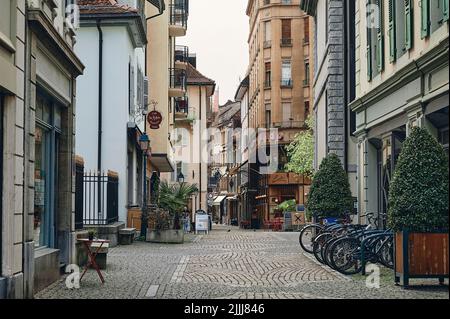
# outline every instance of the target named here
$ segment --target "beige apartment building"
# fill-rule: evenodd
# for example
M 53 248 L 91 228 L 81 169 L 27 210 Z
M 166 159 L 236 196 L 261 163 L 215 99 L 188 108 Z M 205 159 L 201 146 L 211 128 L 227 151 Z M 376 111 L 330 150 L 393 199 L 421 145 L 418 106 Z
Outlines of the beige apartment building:
M 448 152 L 449 140 L 449 0 L 435 0 L 389 1 L 379 1 L 357 2 L 356 11 L 356 99 L 350 106 L 356 114 L 356 136 L 358 140 L 357 160 L 358 164 L 358 192 L 360 212 L 386 212 L 390 181 L 403 143 L 413 125 L 426 127 L 442 144 Z
M 158 126 L 152 126 L 147 122 L 146 130 L 151 140 L 151 155 L 146 176 L 151 176 L 151 182 L 149 183 L 150 193 L 154 192 L 153 186 L 155 181 L 162 179 L 170 180 L 175 168 L 175 164 L 172 157 L 174 146 L 171 142 L 171 133 L 175 119 L 175 99 L 186 95 L 186 70 L 188 59 L 188 50 L 184 47 L 176 47 L 177 38 L 186 35 L 189 10 L 189 0 L 170 0 L 165 2 L 165 10 L 161 13 L 154 6 L 147 4 L 146 12 L 148 29 L 147 36 L 148 42 L 146 54 L 147 74 L 149 81 L 149 111 L 157 111 L 163 120 Z
M 75 93 L 76 77 L 83 73 L 84 66 L 74 53 L 75 33 L 70 20 L 66 20 L 67 6 L 71 1 L 17 0 L 7 0 L 1 2 L 0 19 L 0 152 L 0 191 L 2 199 L 0 209 L 0 298 L 32 298 L 35 293 L 57 280 L 65 266 L 75 262 L 75 247 L 76 237 L 74 221 L 75 129 Z
M 189 61 L 186 65 L 186 84 L 187 90 L 185 95 L 181 97 L 176 97 L 174 101 L 174 114 L 175 118 L 173 123 L 171 136 L 174 149 L 173 157 L 175 162 L 175 167 L 174 171 L 170 177 L 170 181 L 174 182 L 178 181 L 197 185 L 199 192 L 191 198 L 188 208 L 192 213 L 191 220 L 193 220 L 194 214 L 197 210 L 201 210 L 208 211 L 208 160 L 207 117 L 212 107 L 212 98 L 216 86 L 215 81 L 208 78 L 199 72 L 196 68 L 196 57 L 191 55 Z
M 311 111 L 312 99 L 311 81 L 312 70 L 311 66 L 313 62 L 311 33 L 312 27 L 311 18 L 300 9 L 300 0 L 249 0 L 246 13 L 249 17 L 250 31 L 248 39 L 250 58 L 248 70 L 249 78 L 249 108 L 248 115 L 250 128 L 278 128 L 278 136 L 272 138 L 272 142 L 278 142 L 279 148 L 278 167 L 279 173 L 262 176 L 255 173 L 253 168 L 250 179 L 257 179 L 259 184 L 256 204 L 260 223 L 273 218 L 273 209 L 284 200 L 296 199 L 299 204 L 304 204 L 308 185 L 310 181 L 300 176 L 282 172 L 287 159 L 284 146 L 291 142 L 299 131 L 305 128 L 305 120 Z

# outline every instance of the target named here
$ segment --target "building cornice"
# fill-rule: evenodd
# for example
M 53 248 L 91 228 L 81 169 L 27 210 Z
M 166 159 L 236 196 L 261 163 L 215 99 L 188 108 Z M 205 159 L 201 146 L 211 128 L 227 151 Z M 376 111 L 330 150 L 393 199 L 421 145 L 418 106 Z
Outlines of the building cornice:
M 388 96 L 416 78 L 438 66 L 441 66 L 448 63 L 449 47 L 449 38 L 447 38 L 431 49 L 424 55 L 412 61 L 400 70 L 395 73 L 389 78 L 382 82 L 381 84 L 349 104 L 352 111 L 359 112 L 369 107 L 375 103 Z M 419 93 L 423 95 L 423 91 Z
M 55 55 L 61 58 L 60 60 L 69 71 L 75 77 L 82 75 L 85 67 L 69 45 L 58 32 L 53 25 L 48 19 L 42 10 L 38 9 L 29 9 L 27 17 L 31 29 L 38 34 L 40 40 L 51 48 L 51 52 Z

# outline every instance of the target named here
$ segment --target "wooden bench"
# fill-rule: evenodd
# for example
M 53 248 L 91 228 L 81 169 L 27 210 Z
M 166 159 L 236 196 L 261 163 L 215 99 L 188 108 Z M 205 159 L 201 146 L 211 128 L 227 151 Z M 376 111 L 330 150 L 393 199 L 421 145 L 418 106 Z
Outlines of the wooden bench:
M 131 245 L 134 241 L 134 239 L 136 235 L 136 228 L 124 228 L 119 230 L 119 244 L 122 245 Z
M 99 250 L 97 255 L 95 259 L 97 264 L 98 265 L 100 269 L 106 269 L 107 265 L 107 256 L 109 249 L 109 243 L 103 243 L 103 244 Z M 100 247 L 101 243 L 95 243 L 95 242 L 91 244 L 91 246 L 92 252 L 95 253 L 99 247 Z

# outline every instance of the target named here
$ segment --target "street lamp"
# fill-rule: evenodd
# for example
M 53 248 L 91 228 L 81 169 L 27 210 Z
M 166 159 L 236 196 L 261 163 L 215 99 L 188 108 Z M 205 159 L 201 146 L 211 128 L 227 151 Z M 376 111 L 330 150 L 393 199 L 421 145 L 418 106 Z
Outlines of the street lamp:
M 143 192 L 143 200 L 141 220 L 141 229 L 140 236 L 146 238 L 148 222 L 147 201 L 147 184 L 146 179 L 147 179 L 146 175 L 147 171 L 147 158 L 150 148 L 150 140 L 148 135 L 145 133 L 139 137 L 139 143 L 141 150 L 143 154 Z
M 185 179 L 185 178 L 182 172 L 180 171 L 179 175 L 178 175 L 177 179 L 180 184 L 183 184 Z

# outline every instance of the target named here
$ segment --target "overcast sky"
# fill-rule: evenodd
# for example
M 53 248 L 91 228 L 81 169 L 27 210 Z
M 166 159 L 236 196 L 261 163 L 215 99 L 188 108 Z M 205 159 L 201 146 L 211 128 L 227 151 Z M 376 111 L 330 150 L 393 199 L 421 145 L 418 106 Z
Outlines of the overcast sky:
M 177 44 L 189 46 L 189 53 L 197 53 L 197 69 L 206 76 L 215 80 L 217 85 L 220 89 L 220 103 L 223 104 L 229 99 L 233 99 L 237 88 L 239 84 L 239 79 L 244 77 L 248 64 L 248 48 L 247 41 L 249 25 L 248 18 L 245 13 L 248 0 L 190 0 L 188 27 L 187 35 L 185 37 L 177 38 Z

